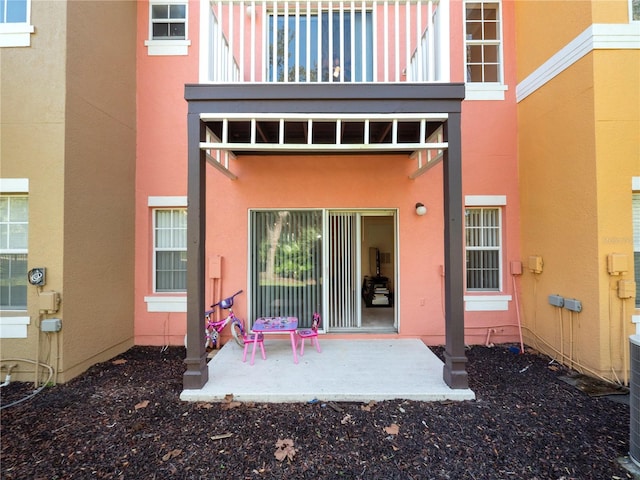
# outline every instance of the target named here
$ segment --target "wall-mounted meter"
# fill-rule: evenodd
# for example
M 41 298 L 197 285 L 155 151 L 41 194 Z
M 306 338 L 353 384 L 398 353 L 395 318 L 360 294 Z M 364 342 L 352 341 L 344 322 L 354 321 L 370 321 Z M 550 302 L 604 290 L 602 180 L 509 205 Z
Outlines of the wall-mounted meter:
M 45 286 L 45 279 L 46 269 L 43 267 L 33 268 L 33 269 L 29 270 L 28 275 L 28 280 L 31 285 L 40 286 Z

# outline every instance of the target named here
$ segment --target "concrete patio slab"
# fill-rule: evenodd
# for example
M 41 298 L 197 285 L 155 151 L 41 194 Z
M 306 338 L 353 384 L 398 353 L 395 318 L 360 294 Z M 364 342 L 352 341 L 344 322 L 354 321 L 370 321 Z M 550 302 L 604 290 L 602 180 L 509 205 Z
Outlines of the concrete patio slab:
M 265 338 L 266 360 L 262 359 L 258 348 L 254 365 L 242 362 L 242 348 L 230 341 L 208 362 L 209 380 L 203 388 L 183 390 L 180 399 L 187 401 L 221 402 L 225 400 L 225 395 L 232 394 L 235 401 L 273 403 L 306 402 L 313 400 L 362 402 L 401 399 L 421 401 L 474 400 L 476 395 L 469 389 L 450 389 L 443 380 L 443 363 L 420 339 L 359 340 L 327 340 L 320 337 L 321 354 L 307 342 L 305 346 L 305 356 L 299 358 L 299 363 L 294 365 L 290 340 L 275 340 Z

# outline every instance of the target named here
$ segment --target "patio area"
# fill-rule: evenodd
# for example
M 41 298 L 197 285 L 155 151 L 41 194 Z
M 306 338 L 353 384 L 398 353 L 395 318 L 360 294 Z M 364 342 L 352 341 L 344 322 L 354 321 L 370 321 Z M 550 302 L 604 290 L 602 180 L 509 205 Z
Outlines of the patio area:
M 402 399 L 421 401 L 474 400 L 476 395 L 469 389 L 450 389 L 443 380 L 443 363 L 420 339 L 358 340 L 328 340 L 320 337 L 321 354 L 307 342 L 304 355 L 296 366 L 293 361 L 291 343 L 287 340 L 265 339 L 266 360 L 262 359 L 258 348 L 254 365 L 250 365 L 250 351 L 246 363 L 242 362 L 242 348 L 233 342 L 226 343 L 208 363 L 209 380 L 201 390 L 187 389 L 182 391 L 180 398 L 186 401 L 221 402 L 231 393 L 235 401 L 276 403 L 320 401 L 351 402 L 363 402 Z

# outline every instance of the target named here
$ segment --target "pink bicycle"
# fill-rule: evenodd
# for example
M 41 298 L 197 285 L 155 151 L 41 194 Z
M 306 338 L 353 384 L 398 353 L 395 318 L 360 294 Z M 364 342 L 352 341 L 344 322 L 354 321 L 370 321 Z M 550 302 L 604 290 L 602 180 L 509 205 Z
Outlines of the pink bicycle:
M 211 310 L 205 311 L 205 348 L 217 348 L 220 333 L 227 325 L 231 325 L 231 332 L 234 339 L 239 346 L 243 347 L 246 336 L 242 321 L 236 317 L 232 309 L 235 297 L 244 291 L 242 289 L 231 296 L 211 305 Z M 213 314 L 217 306 L 228 311 L 227 317 L 219 321 L 213 320 Z

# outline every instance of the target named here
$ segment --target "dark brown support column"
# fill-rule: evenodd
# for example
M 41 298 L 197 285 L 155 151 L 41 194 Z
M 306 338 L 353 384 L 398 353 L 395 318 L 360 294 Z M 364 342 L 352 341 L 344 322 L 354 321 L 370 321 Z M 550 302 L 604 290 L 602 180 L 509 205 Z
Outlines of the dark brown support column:
M 187 249 L 187 354 L 185 360 L 187 369 L 183 376 L 183 389 L 201 389 L 208 380 L 208 372 L 206 357 L 204 324 L 205 258 L 206 206 L 206 193 L 205 172 L 206 162 L 204 152 L 199 148 L 200 141 L 204 141 L 204 126 L 200 120 L 199 114 L 188 113 L 188 188 Z
M 443 377 L 448 386 L 454 389 L 463 389 L 468 388 L 468 378 L 466 370 L 467 359 L 465 354 L 464 333 L 464 306 L 463 302 L 464 288 L 464 268 L 462 179 L 461 154 L 461 113 L 449 113 L 449 118 L 445 125 L 445 139 L 448 143 L 448 148 L 445 152 L 443 159 L 444 207 L 445 223 L 444 234 L 445 256 L 445 363 L 443 371 Z

